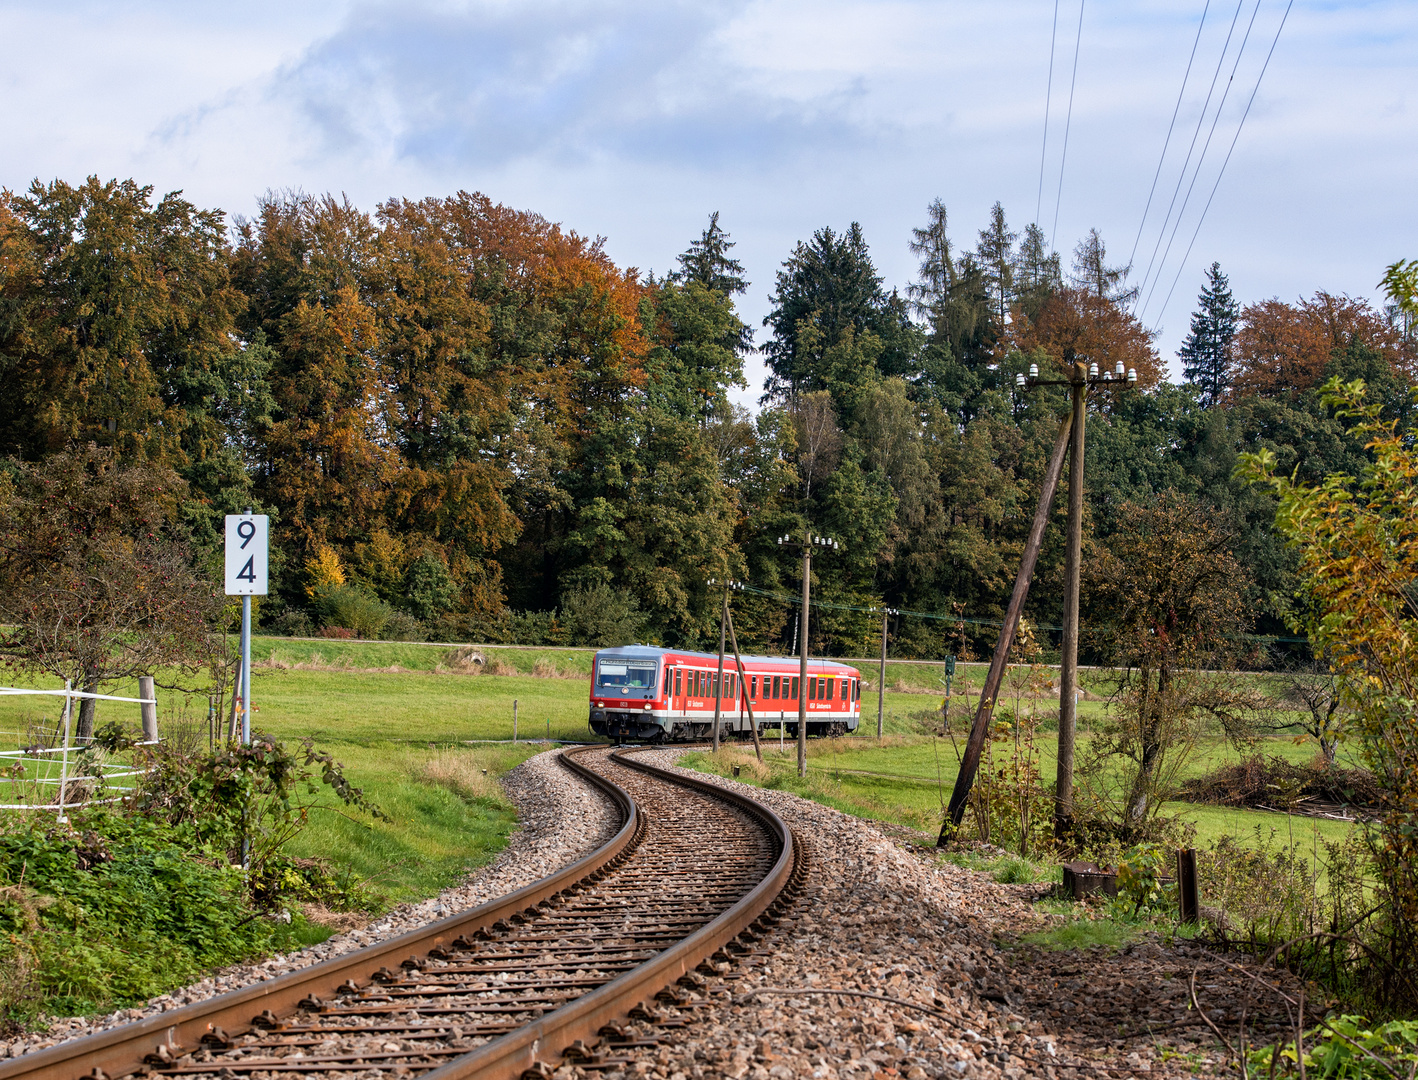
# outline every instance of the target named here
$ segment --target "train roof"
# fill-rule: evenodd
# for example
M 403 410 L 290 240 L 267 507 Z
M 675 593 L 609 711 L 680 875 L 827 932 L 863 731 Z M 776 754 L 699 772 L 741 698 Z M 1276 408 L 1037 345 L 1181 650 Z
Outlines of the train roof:
M 597 650 L 596 657 L 606 656 L 629 659 L 658 659 L 667 655 L 692 659 L 708 660 L 717 664 L 719 654 L 697 652 L 681 649 L 669 649 L 651 646 L 634 645 Z M 793 670 L 797 670 L 800 664 L 799 658 L 790 656 L 773 656 L 741 654 L 741 658 L 745 664 L 752 663 L 756 665 L 790 665 Z M 815 670 L 822 670 L 830 666 L 855 671 L 859 670 L 846 662 L 827 658 L 809 658 L 809 667 Z M 725 652 L 726 669 L 733 666 L 733 653 Z

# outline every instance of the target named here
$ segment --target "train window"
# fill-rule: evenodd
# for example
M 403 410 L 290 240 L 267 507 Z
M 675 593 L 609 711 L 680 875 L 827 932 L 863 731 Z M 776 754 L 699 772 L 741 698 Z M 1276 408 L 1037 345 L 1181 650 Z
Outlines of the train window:
M 846 680 L 842 680 L 841 685 L 841 699 L 846 702 L 849 698 L 849 682 Z
M 599 661 L 597 675 L 597 686 L 602 688 L 602 692 L 612 692 L 623 687 L 652 688 L 656 685 L 657 663 L 652 660 L 612 660 L 608 658 Z
M 756 699 L 758 694 L 758 675 L 750 675 L 749 697 Z
M 817 679 L 808 679 L 808 700 L 816 700 Z
M 682 669 L 676 667 L 674 670 L 674 693 L 677 698 L 682 695 Z
M 727 677 L 727 692 L 725 696 L 732 700 L 737 700 L 737 678 L 735 674 L 729 674 Z
M 663 687 L 661 691 L 661 696 L 667 697 L 671 694 L 673 677 L 671 667 L 667 666 L 664 670 Z
M 799 685 L 799 677 L 794 676 L 791 680 L 790 700 L 798 701 L 800 688 Z
M 825 679 L 825 700 L 832 700 L 834 696 L 834 685 L 836 680 L 832 679 Z
M 775 700 L 780 698 L 781 677 L 775 675 L 771 681 L 771 687 L 768 677 L 764 676 L 765 690 L 765 696 Z

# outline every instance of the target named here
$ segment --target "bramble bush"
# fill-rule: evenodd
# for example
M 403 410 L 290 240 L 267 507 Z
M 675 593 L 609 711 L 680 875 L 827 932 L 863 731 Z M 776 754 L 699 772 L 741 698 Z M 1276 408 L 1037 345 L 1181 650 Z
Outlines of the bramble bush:
M 344 775 L 340 764 L 305 740 L 296 750 L 258 734 L 249 746 L 231 745 L 211 752 L 177 736 L 155 747 L 136 747 L 113 725 L 102 730 L 94 753 L 134 753 L 146 772 L 135 793 L 118 807 L 78 809 L 66 824 L 32 814 L 0 816 L 0 1032 L 33 1020 L 40 1011 L 63 1015 L 131 1005 L 188 982 L 205 971 L 293 943 L 275 940 L 293 933 L 264 916 L 314 902 L 335 911 L 372 910 L 381 902 L 368 888 L 318 861 L 292 858 L 284 850 L 316 810 L 383 816 Z

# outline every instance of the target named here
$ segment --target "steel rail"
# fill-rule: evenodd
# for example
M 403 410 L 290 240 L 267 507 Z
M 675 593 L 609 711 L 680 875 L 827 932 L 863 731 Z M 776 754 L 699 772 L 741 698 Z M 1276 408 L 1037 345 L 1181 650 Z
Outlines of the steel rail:
M 579 1040 L 589 1047 L 601 1028 L 626 1015 L 632 1007 L 682 978 L 749 929 L 803 873 L 796 860 L 792 832 L 774 810 L 739 793 L 700 779 L 672 772 L 632 759 L 640 751 L 618 750 L 610 759 L 663 780 L 731 803 L 766 825 L 780 850 L 770 874 L 739 901 L 704 926 L 632 970 L 538 1019 L 420 1076 L 418 1080 L 505 1080 L 526 1074 L 539 1075 L 561 1063 L 563 1052 Z
M 88 1077 L 121 1076 L 144 1069 L 144 1061 L 172 1060 L 191 1050 L 213 1028 L 245 1029 L 266 1016 L 296 1010 L 305 999 L 329 992 L 353 979 L 369 979 L 387 962 L 406 952 L 423 953 L 512 916 L 577 885 L 598 882 L 627 859 L 648 831 L 648 822 L 625 789 L 574 760 L 597 747 L 588 746 L 562 751 L 562 763 L 610 795 L 622 812 L 623 826 L 604 846 L 558 872 L 495 901 L 343 956 L 144 1020 L 0 1063 L 0 1080 L 76 1080 L 78 1069 L 89 1068 Z M 781 895 L 795 893 L 805 873 L 787 826 L 771 809 L 738 793 L 638 761 L 629 749 L 610 755 L 616 763 L 732 805 L 761 822 L 778 852 L 770 873 L 728 909 L 640 965 L 539 1018 L 420 1075 L 419 1080 L 475 1080 L 540 1075 L 561 1062 L 564 1050 L 585 1051 L 602 1029 L 676 981 L 693 981 L 692 971 L 707 961 L 726 958 L 725 948 L 739 936 L 755 941 L 750 929 L 762 929 L 782 906 Z
M 597 748 L 589 746 L 561 752 L 561 763 L 612 797 L 622 816 L 623 826 L 606 844 L 563 869 L 493 901 L 358 950 L 239 989 L 138 1021 L 0 1062 L 0 1080 L 76 1080 L 81 1070 L 97 1070 L 109 1076 L 125 1076 L 142 1068 L 146 1056 L 162 1046 L 175 1057 L 197 1046 L 201 1037 L 217 1027 L 244 1031 L 263 1010 L 278 1014 L 295 1010 L 301 1000 L 311 995 L 330 994 L 348 980 L 367 980 L 383 965 L 448 944 L 461 935 L 492 927 L 495 923 L 551 897 L 567 887 L 597 876 L 621 863 L 644 833 L 644 822 L 628 792 L 575 760 L 575 756 Z

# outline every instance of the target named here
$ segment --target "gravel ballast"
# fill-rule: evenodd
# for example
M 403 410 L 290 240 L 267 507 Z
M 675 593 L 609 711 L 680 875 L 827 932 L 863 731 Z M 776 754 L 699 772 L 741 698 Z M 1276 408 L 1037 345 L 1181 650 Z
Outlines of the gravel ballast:
M 614 835 L 622 823 L 611 800 L 556 761 L 559 751 L 550 750 L 531 757 L 501 778 L 503 787 L 517 808 L 520 825 L 494 861 L 470 873 L 463 882 L 428 900 L 398 907 L 364 926 L 337 933 L 322 943 L 256 963 L 230 966 L 199 982 L 149 1001 L 144 1007 L 121 1010 L 104 1016 L 51 1020 L 48 1031 L 0 1043 L 0 1058 L 11 1057 L 135 1021 L 274 977 L 387 939 L 514 891 L 586 855 Z

